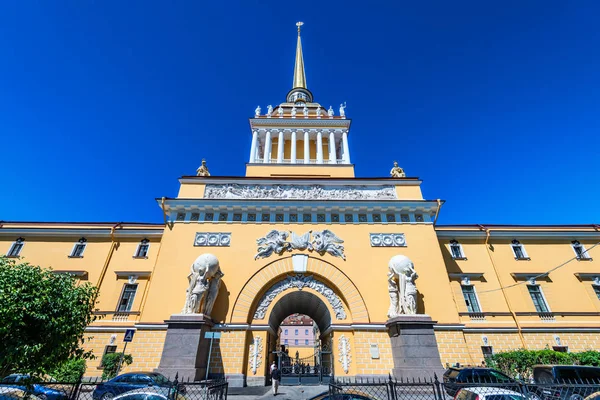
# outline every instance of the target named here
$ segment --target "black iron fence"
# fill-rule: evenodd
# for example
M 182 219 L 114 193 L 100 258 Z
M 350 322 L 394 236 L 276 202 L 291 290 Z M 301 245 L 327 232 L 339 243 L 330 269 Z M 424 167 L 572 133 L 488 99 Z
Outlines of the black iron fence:
M 436 377 L 430 379 L 396 380 L 390 378 L 386 380 L 338 380 L 329 385 L 329 400 L 366 400 L 370 399 L 383 400 L 526 400 L 600 400 L 600 381 L 562 381 L 558 383 L 537 384 L 515 381 L 500 382 L 496 381 L 471 381 L 464 383 L 442 382 Z
M 227 399 L 228 389 L 228 382 L 224 380 L 213 380 L 197 382 L 181 382 L 176 379 L 167 383 L 158 385 L 154 384 L 146 384 L 141 382 L 130 381 L 121 383 L 112 381 L 90 380 L 83 380 L 76 383 L 48 382 L 32 382 L 0 383 L 0 400 L 15 400 L 19 399 L 40 400 L 223 400 Z

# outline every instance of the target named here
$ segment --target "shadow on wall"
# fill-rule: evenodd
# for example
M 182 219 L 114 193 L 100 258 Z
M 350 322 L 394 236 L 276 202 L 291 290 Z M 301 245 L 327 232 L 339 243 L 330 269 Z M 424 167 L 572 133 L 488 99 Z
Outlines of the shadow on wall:
M 229 308 L 230 300 L 230 292 L 228 291 L 226 283 L 222 279 L 217 298 L 211 314 L 213 321 L 217 323 L 222 323 L 225 321 Z

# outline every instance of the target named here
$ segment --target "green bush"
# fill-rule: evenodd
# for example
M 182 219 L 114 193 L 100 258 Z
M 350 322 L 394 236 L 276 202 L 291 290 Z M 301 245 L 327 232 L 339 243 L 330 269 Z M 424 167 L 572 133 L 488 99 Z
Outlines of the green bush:
M 111 353 L 105 354 L 102 360 L 103 371 L 102 378 L 104 380 L 112 379 L 117 375 L 120 361 L 121 363 L 121 356 L 122 358 L 121 369 L 126 366 L 131 364 L 133 361 L 132 355 L 128 354 L 123 355 L 123 353 L 119 352 L 117 353 Z
M 544 350 L 518 350 L 498 353 L 486 359 L 486 365 L 499 370 L 511 376 L 516 376 L 522 379 L 529 379 L 532 375 L 532 367 L 535 365 L 546 365 L 550 364 L 565 365 L 585 365 L 600 366 L 600 352 L 592 351 L 588 351 L 577 353 L 565 353 L 546 349 Z
M 86 360 L 81 358 L 73 358 L 63 363 L 58 366 L 48 374 L 54 379 L 59 382 L 69 383 L 73 383 L 78 381 L 80 377 L 82 377 L 85 372 L 86 368 Z

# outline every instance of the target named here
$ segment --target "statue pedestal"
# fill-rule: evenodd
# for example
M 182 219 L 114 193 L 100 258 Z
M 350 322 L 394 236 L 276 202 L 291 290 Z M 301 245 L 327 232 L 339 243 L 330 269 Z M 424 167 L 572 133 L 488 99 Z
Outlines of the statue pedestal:
M 397 317 L 389 319 L 386 324 L 391 342 L 392 352 L 394 364 L 393 374 L 395 378 L 399 379 L 426 378 L 433 378 L 434 374 L 437 374 L 439 380 L 443 376 L 444 370 L 442 366 L 436 339 L 433 327 L 435 323 L 429 315 L 402 315 Z
M 210 340 L 204 338 L 206 332 L 210 331 L 214 324 L 209 317 L 202 314 L 174 314 L 170 319 L 165 321 L 168 325 L 162 356 L 157 372 L 159 372 L 173 380 L 177 372 L 180 380 L 205 380 Z

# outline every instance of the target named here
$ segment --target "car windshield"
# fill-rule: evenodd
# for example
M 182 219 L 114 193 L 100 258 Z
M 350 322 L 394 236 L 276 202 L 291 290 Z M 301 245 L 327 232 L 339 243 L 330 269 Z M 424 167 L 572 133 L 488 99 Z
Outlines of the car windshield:
M 17 381 L 17 376 L 15 375 L 11 375 L 2 379 L 1 383 L 13 383 Z
M 589 381 L 598 382 L 600 379 L 600 368 L 580 368 L 578 372 L 581 379 L 585 382 Z
M 160 385 L 164 385 L 172 383 L 163 375 L 161 374 L 152 374 L 150 375 L 155 382 Z
M 521 395 L 517 394 L 498 394 L 494 395 L 487 395 L 485 396 L 485 400 L 522 400 L 526 399 Z

